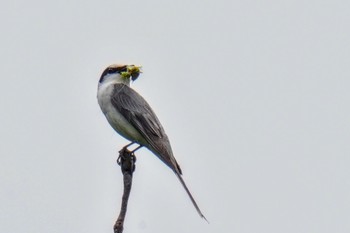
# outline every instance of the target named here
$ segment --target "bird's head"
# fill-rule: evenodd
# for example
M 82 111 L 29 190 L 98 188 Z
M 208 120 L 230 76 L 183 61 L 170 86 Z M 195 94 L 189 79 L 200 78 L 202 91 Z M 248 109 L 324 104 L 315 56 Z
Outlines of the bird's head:
M 113 80 L 117 82 L 128 84 L 130 83 L 130 80 L 135 81 L 138 77 L 141 72 L 142 74 L 141 67 L 142 66 L 128 65 L 113 64 L 113 65 L 108 66 L 103 72 L 99 81 L 100 84 L 108 80 Z

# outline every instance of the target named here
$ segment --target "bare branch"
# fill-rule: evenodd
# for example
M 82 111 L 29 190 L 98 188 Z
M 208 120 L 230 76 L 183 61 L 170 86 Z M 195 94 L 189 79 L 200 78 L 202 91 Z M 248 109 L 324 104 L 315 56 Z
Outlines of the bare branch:
M 136 158 L 133 152 L 129 151 L 125 146 L 123 149 L 119 151 L 119 157 L 117 161 L 120 166 L 121 166 L 121 170 L 123 174 L 124 186 L 124 192 L 122 198 L 122 203 L 120 213 L 118 218 L 114 226 L 114 233 L 122 233 L 123 231 L 123 227 L 125 216 L 126 214 L 128 201 L 132 185 L 132 178 L 135 167 Z

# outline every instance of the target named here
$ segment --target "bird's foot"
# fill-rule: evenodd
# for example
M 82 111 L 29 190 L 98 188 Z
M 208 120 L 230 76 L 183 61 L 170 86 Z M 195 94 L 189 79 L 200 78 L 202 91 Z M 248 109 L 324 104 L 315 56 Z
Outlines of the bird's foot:
M 136 161 L 136 157 L 133 151 L 129 151 L 127 148 L 127 146 L 125 146 L 119 151 L 119 155 L 117 161 L 118 165 L 120 165 L 123 172 L 127 171 L 131 172 L 131 173 L 135 171 L 136 164 L 135 166 Z

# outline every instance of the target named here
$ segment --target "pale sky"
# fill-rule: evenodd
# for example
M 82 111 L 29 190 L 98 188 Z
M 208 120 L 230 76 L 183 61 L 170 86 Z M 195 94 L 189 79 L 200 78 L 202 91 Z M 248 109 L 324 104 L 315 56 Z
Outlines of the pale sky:
M 210 224 L 199 217 L 175 175 L 150 152 L 144 149 L 137 152 L 137 161 L 124 232 L 152 233 L 159 232 L 176 233 L 211 232 L 250 233 L 350 233 L 350 92 L 350 13 L 350 2 L 345 0 L 247 1 L 218 0 L 214 1 L 162 1 L 158 0 L 142 1 L 71 1 L 16 0 L 2 2 L 0 9 L 1 78 L 0 151 L 0 232 L 15 233 L 112 233 L 114 222 L 119 212 L 122 193 L 122 175 L 116 162 L 118 150 L 129 142 L 113 131 L 100 110 L 96 98 L 97 84 L 104 67 L 114 63 L 142 64 L 144 73 L 132 85 L 149 103 L 157 114 L 171 141 L 175 156 L 182 168 L 185 180 Z

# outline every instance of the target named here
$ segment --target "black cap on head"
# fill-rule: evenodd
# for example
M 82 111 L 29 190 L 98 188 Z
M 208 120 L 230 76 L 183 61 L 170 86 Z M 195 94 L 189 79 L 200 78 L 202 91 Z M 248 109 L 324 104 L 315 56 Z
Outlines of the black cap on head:
M 111 65 L 109 66 L 105 69 L 101 75 L 99 82 L 99 83 L 103 82 L 104 78 L 107 74 L 119 73 L 127 71 L 127 65 Z

